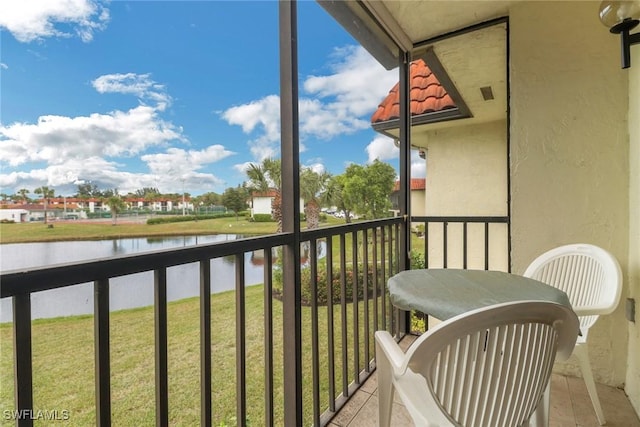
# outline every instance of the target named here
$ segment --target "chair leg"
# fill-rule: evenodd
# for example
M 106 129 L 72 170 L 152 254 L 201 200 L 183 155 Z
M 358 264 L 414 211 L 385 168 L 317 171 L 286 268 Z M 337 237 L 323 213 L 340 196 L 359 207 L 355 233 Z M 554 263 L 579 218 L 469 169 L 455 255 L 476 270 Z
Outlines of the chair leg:
M 379 350 L 376 353 L 377 356 L 376 365 L 378 388 L 377 392 L 378 396 L 378 427 L 390 427 L 392 406 L 394 393 L 394 389 L 392 381 L 392 368 L 388 360 L 384 357 L 384 353 Z
M 578 357 L 583 378 L 593 405 L 599 424 L 603 426 L 606 422 L 597 393 L 590 362 L 586 343 L 577 345 L 574 350 L 574 354 Z
M 550 387 L 551 379 L 549 379 L 541 400 L 533 414 L 529 423 L 529 427 L 549 427 L 550 403 Z

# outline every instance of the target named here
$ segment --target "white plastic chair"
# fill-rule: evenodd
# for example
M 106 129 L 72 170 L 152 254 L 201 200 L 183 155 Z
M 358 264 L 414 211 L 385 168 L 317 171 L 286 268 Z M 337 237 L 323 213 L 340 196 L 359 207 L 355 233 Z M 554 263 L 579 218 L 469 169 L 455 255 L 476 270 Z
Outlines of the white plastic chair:
M 534 260 L 525 271 L 524 276 L 538 280 L 563 290 L 568 296 L 574 310 L 579 317 L 581 334 L 577 340 L 575 351 L 586 386 L 600 424 L 604 426 L 606 422 L 597 393 L 589 358 L 586 342 L 589 329 L 595 322 L 599 315 L 609 314 L 615 310 L 620 298 L 622 287 L 622 273 L 618 261 L 607 251 L 599 247 L 588 244 L 573 244 L 559 247 L 544 253 Z
M 396 390 L 417 426 L 439 426 L 502 427 L 527 425 L 534 418 L 540 426 L 548 425 L 548 408 L 544 408 L 543 392 L 548 394 L 550 377 L 556 354 L 562 358 L 568 357 L 574 347 L 579 328 L 578 318 L 570 308 L 553 302 L 537 301 L 521 301 L 494 305 L 474 310 L 444 321 L 418 338 L 404 354 L 388 331 L 379 331 L 375 333 L 379 408 L 378 426 L 390 426 L 393 395 Z

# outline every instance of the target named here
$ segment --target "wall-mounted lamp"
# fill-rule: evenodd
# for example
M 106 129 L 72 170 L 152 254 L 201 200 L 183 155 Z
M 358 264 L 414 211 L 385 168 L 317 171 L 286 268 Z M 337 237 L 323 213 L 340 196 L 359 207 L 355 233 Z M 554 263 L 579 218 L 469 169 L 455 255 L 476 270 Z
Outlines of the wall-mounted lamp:
M 640 22 L 640 0 L 633 0 L 629 1 L 603 1 L 600 6 L 600 18 L 603 24 L 610 28 L 610 33 L 621 34 L 621 46 L 622 68 L 630 68 L 630 46 L 634 44 L 640 43 L 640 32 L 633 34 L 629 34 L 630 30 L 636 27 Z

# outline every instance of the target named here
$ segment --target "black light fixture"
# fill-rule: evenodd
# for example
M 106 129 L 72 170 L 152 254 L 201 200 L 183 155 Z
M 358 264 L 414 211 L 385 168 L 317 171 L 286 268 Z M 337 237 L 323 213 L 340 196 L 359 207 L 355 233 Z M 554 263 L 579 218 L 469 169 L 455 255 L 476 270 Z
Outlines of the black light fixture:
M 621 47 L 622 69 L 630 68 L 630 46 L 634 44 L 640 43 L 640 32 L 633 34 L 629 34 L 630 30 L 636 27 L 640 22 L 640 0 L 625 1 L 603 1 L 600 6 L 600 18 L 603 24 L 610 28 L 610 33 L 621 34 Z

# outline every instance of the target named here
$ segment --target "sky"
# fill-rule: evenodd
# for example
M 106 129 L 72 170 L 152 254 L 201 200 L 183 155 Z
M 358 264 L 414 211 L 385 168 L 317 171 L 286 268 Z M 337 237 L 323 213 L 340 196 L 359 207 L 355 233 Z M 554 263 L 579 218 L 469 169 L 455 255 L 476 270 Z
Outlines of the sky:
M 75 195 L 78 184 L 92 183 L 102 190 L 115 189 L 121 194 L 152 186 L 163 193 L 220 193 L 245 181 L 247 165 L 280 155 L 278 17 L 278 1 L 175 1 L 1 0 L 0 5 L 0 192 L 7 194 L 48 186 L 59 195 Z M 379 158 L 397 168 L 399 153 L 392 140 L 372 130 L 369 118 L 398 80 L 397 70 L 386 71 L 314 1 L 298 2 L 300 156 L 301 166 L 340 175 L 350 163 L 365 164 Z M 425 163 L 413 154 L 412 177 L 425 177 Z

